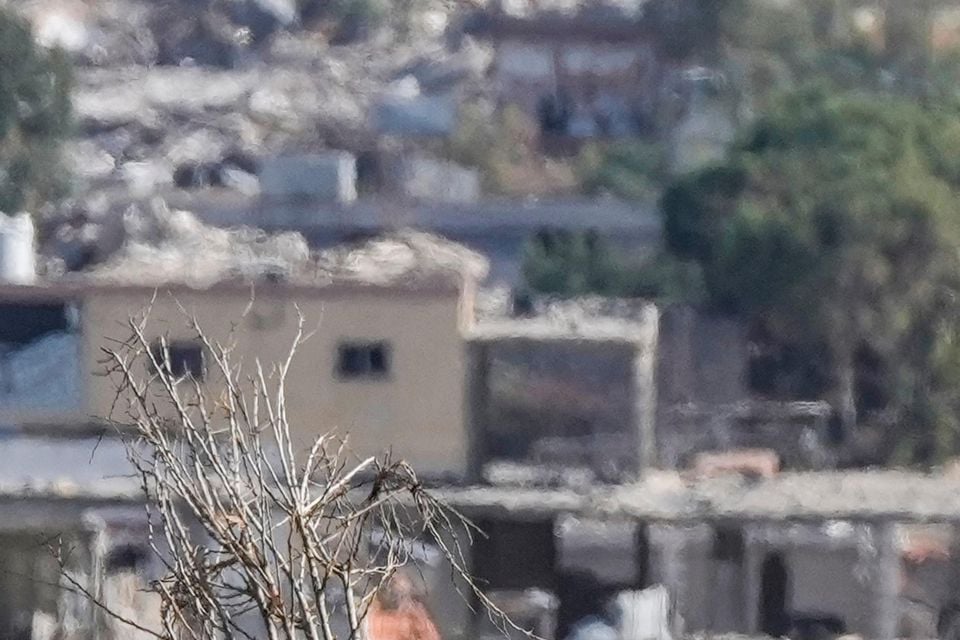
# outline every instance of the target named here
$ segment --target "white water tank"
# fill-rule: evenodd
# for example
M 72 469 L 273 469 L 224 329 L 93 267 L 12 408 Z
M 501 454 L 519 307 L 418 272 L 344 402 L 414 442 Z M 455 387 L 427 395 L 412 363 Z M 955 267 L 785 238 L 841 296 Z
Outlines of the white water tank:
M 25 213 L 9 216 L 0 213 L 0 282 L 16 284 L 32 284 L 36 278 L 35 232 L 31 216 Z

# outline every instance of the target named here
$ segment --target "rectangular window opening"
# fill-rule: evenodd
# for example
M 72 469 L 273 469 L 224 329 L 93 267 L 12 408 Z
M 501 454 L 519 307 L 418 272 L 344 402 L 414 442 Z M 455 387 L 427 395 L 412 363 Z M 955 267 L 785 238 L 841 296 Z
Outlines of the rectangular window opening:
M 161 364 L 165 371 L 176 378 L 184 378 L 188 377 L 198 380 L 204 380 L 205 372 L 203 346 L 197 342 L 189 341 L 174 341 L 167 343 L 165 351 L 163 344 L 159 341 L 155 341 L 151 347 L 151 351 L 155 360 Z
M 343 343 L 338 348 L 337 367 L 336 371 L 338 376 L 345 379 L 373 379 L 386 377 L 390 374 L 391 358 L 390 346 L 384 342 L 375 342 L 373 343 Z

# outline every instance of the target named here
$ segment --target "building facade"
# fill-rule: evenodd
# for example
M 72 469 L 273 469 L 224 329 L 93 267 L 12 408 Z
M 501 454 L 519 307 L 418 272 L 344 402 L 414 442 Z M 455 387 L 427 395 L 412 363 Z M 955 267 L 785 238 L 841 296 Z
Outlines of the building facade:
M 74 427 L 109 418 L 115 401 L 117 380 L 105 374 L 104 352 L 131 335 L 130 320 L 146 313 L 145 333 L 155 342 L 166 339 L 173 372 L 194 376 L 213 392 L 221 382 L 191 322 L 195 320 L 212 342 L 231 342 L 250 374 L 257 359 L 267 368 L 286 359 L 303 317 L 303 331 L 312 334 L 299 348 L 286 379 L 286 399 L 294 439 L 306 448 L 321 434 L 333 431 L 348 435 L 351 449 L 359 456 L 376 455 L 390 448 L 428 476 L 461 478 L 467 463 L 464 405 L 465 352 L 462 334 L 467 318 L 459 286 L 390 286 L 340 285 L 317 287 L 219 285 L 201 290 L 184 287 L 149 288 L 86 283 L 77 285 L 6 287 L 0 290 L 0 325 L 7 327 L 2 358 L 0 425 Z M 17 336 L 11 327 L 23 327 Z

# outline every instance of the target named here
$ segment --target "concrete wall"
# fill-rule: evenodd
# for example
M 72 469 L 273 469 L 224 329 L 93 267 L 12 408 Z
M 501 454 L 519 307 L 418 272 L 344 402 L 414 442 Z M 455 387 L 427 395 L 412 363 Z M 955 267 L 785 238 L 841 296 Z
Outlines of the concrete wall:
M 372 113 L 373 126 L 379 133 L 404 136 L 443 137 L 451 135 L 455 132 L 458 121 L 458 106 L 454 95 L 419 95 L 411 97 L 384 96 L 374 106 Z
M 492 454 L 508 459 L 535 458 L 539 455 L 549 456 L 545 441 L 605 434 L 611 436 L 628 433 L 632 400 L 631 369 L 632 348 L 612 343 L 594 344 L 570 340 L 558 342 L 510 342 L 490 345 L 490 388 L 489 405 L 486 410 L 489 417 L 487 434 Z
M 792 579 L 792 588 L 788 608 L 796 614 L 817 614 L 835 616 L 843 620 L 850 631 L 863 633 L 871 629 L 873 613 L 871 605 L 872 599 L 868 576 L 857 566 L 862 563 L 857 549 L 825 549 L 821 547 L 808 546 L 789 550 L 785 555 Z
M 480 175 L 476 169 L 465 167 L 424 154 L 405 152 L 390 160 L 385 179 L 388 189 L 406 200 L 451 203 L 469 203 L 478 201 L 481 192 Z
M 715 592 L 713 564 L 711 557 L 713 531 L 709 525 L 674 525 L 656 524 L 649 527 L 650 562 L 650 584 L 663 584 L 669 591 L 674 601 L 686 631 L 696 631 L 712 628 Z
M 770 553 L 780 553 L 787 567 L 788 584 L 785 608 L 790 618 L 815 617 L 836 617 L 844 622 L 848 631 L 875 638 L 885 623 L 877 613 L 879 604 L 891 602 L 896 606 L 896 592 L 890 600 L 885 592 L 891 568 L 899 569 L 896 557 L 890 557 L 884 545 L 888 542 L 875 535 L 868 526 L 827 523 L 822 526 L 781 524 L 730 524 L 728 536 L 740 536 L 741 547 L 724 543 L 713 526 L 704 523 L 691 525 L 656 524 L 649 527 L 651 569 L 650 582 L 664 584 L 674 597 L 686 631 L 755 633 L 761 631 L 760 615 L 763 563 Z
M 770 448 L 777 452 L 785 468 L 798 469 L 830 468 L 835 463 L 827 432 L 829 408 L 819 403 L 782 403 L 755 401 L 751 396 L 747 380 L 749 349 L 745 328 L 733 319 L 708 315 L 692 307 L 675 306 L 662 309 L 657 352 L 657 416 L 656 421 L 657 461 L 665 468 L 687 467 L 698 452 L 747 448 Z
M 176 300 L 216 338 L 226 339 L 232 323 L 238 323 L 237 354 L 250 364 L 256 357 L 267 363 L 278 361 L 288 352 L 297 325 L 296 303 L 305 317 L 307 330 L 318 330 L 304 345 L 292 365 L 287 381 L 288 410 L 295 439 L 306 447 L 319 435 L 333 429 L 350 434 L 351 445 L 357 455 L 367 456 L 391 448 L 424 473 L 463 473 L 466 463 L 466 439 L 463 407 L 465 370 L 458 295 L 388 291 L 343 293 L 328 296 L 321 290 L 292 295 L 261 289 L 245 321 L 242 314 L 250 303 L 249 292 L 177 291 Z M 83 314 L 88 356 L 92 358 L 107 337 L 123 336 L 122 320 L 148 302 L 150 293 L 103 289 L 87 295 Z M 391 370 L 383 380 L 344 380 L 334 374 L 339 343 L 346 341 L 386 341 L 391 347 Z M 190 338 L 191 332 L 172 297 L 161 293 L 151 312 L 147 331 L 153 335 L 167 334 L 172 338 Z M 94 415 L 105 415 L 112 401 L 113 386 L 107 378 L 93 377 L 90 384 L 90 408 Z M 250 324 L 259 317 L 263 328 Z

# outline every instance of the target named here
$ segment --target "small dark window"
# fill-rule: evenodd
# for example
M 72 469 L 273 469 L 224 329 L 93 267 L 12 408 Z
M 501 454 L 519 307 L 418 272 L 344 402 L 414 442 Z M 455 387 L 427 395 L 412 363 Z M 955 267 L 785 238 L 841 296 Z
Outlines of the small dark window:
M 148 552 L 144 547 L 137 545 L 125 544 L 111 549 L 106 556 L 104 564 L 105 572 L 110 575 L 125 572 L 136 572 L 143 568 L 146 564 L 148 559 Z
M 741 530 L 733 528 L 724 527 L 720 527 L 715 530 L 714 535 L 713 556 L 715 560 L 740 562 L 742 560 L 744 552 L 744 542 Z
M 168 373 L 177 378 L 191 377 L 197 380 L 203 380 L 205 372 L 203 349 L 202 345 L 189 341 L 175 341 L 167 343 L 166 350 L 159 341 L 154 343 L 151 349 L 154 358 Z
M 361 343 L 341 344 L 338 350 L 337 373 L 340 377 L 349 379 L 358 378 L 381 378 L 389 374 L 390 368 L 390 348 L 385 342 L 360 344 Z

